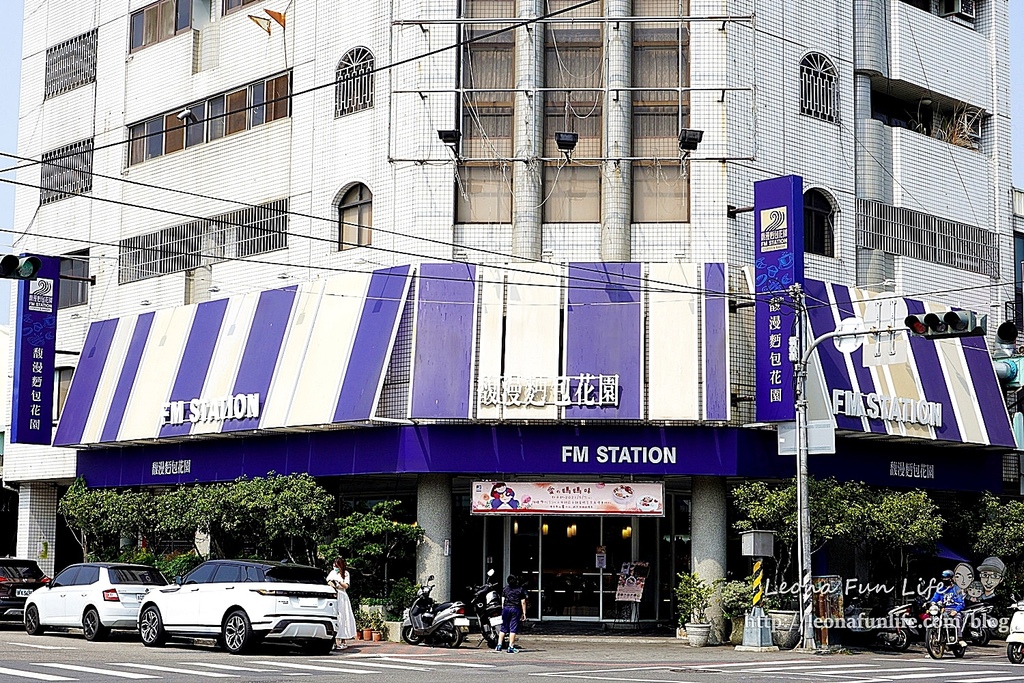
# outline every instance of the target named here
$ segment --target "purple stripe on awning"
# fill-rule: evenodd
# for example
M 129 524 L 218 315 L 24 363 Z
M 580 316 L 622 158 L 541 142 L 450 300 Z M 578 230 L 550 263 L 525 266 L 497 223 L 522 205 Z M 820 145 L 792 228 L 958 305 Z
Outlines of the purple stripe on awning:
M 566 376 L 593 375 L 596 388 L 598 375 L 618 375 L 619 406 L 566 406 L 565 414 L 566 419 L 641 419 L 641 381 L 642 353 L 641 344 L 640 263 L 570 263 L 569 270 L 566 333 Z M 575 396 L 579 382 L 569 379 L 571 393 Z
M 907 334 L 926 400 L 939 403 L 943 406 L 944 413 L 941 427 L 935 430 L 937 439 L 956 442 L 962 442 L 962 436 L 952 406 L 952 402 L 934 341 Z M 905 302 L 907 307 L 908 314 L 925 314 L 923 302 L 907 298 Z
M 728 307 L 727 302 L 725 271 L 725 265 L 721 263 L 705 263 L 704 268 L 704 283 L 705 295 L 703 329 L 703 349 L 705 374 L 703 380 L 705 411 L 705 420 L 728 420 L 730 395 L 727 360 L 728 356 L 728 343 L 726 328 Z
M 969 337 L 961 339 L 965 358 L 978 399 L 978 403 L 988 434 L 989 442 L 993 445 L 1015 447 L 1015 442 L 1001 389 L 993 367 L 991 358 L 984 337 Z
M 169 401 L 187 401 L 200 396 L 208 373 L 227 307 L 228 298 L 198 304 L 197 308 L 170 396 Z M 187 421 L 178 425 L 166 424 L 161 427 L 160 437 L 182 436 L 189 434 L 192 424 Z
M 138 316 L 117 383 L 100 437 L 99 442 L 116 441 L 126 408 L 138 371 L 149 334 L 155 315 L 152 311 Z
M 258 393 L 261 407 L 266 400 L 285 335 L 297 290 L 296 285 L 285 288 L 263 291 L 260 296 L 240 363 L 232 395 Z M 257 429 L 260 418 L 246 418 L 237 420 L 225 421 L 220 431 L 227 432 Z
M 812 338 L 834 331 L 836 326 L 825 282 L 808 279 L 805 283 L 807 306 Z M 818 346 L 816 350 L 824 375 L 828 391 L 826 398 L 831 402 L 831 391 L 837 389 L 851 392 L 853 388 L 843 355 L 829 341 Z M 861 419 L 840 414 L 835 416 L 837 428 L 856 431 L 864 431 Z M 785 337 L 791 332 L 784 330 L 783 353 L 786 345 Z
M 411 418 L 470 418 L 471 383 L 474 354 L 473 342 L 475 326 L 476 272 L 474 266 L 463 264 L 422 264 L 419 273 L 412 391 Z
M 95 399 L 103 369 L 106 363 L 118 323 L 117 318 L 91 324 L 70 388 L 53 442 L 54 446 L 76 445 L 80 443 Z
M 404 299 L 410 267 L 401 266 L 384 270 L 375 271 L 371 277 L 366 298 L 357 329 L 334 417 L 334 422 L 365 420 L 370 417 L 387 361 L 388 351 L 391 346 L 397 320 L 405 303 Z
M 858 383 L 861 392 L 867 394 L 876 391 L 870 369 L 863 364 L 864 345 L 851 353 L 851 361 Z M 833 284 L 832 289 L 841 320 L 852 317 L 858 317 L 859 313 L 854 311 L 849 288 L 843 285 Z M 874 433 L 887 434 L 887 428 L 880 418 L 868 419 L 870 431 Z M 839 353 L 832 343 L 826 342 L 830 347 L 829 352 Z

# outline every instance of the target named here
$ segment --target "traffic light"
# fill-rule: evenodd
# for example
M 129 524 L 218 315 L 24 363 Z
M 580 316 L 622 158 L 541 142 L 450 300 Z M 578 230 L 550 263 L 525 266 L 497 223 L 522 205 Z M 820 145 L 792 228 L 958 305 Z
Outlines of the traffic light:
M 962 337 L 985 336 L 987 326 L 987 315 L 979 316 L 969 311 L 948 311 L 944 313 L 930 313 L 922 315 L 910 315 L 905 318 L 905 325 L 912 335 L 934 340 L 941 339 Z
M 39 258 L 32 256 L 20 256 L 9 254 L 0 258 L 0 278 L 24 280 L 34 280 L 43 263 Z

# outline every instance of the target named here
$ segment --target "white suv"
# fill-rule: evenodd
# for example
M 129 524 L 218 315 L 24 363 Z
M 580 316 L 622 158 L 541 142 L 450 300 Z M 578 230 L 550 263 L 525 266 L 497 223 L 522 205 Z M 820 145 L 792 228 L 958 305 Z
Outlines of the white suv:
M 175 585 L 150 592 L 143 601 L 139 615 L 139 628 L 143 644 L 150 647 L 162 645 L 170 637 L 217 636 L 226 651 L 234 654 L 242 653 L 264 639 L 300 645 L 304 651 L 314 654 L 328 654 L 333 647 L 335 635 L 336 593 L 326 585 L 326 573 L 314 567 L 266 561 L 234 560 L 213 560 L 204 563 L 184 577 L 175 577 Z
M 86 640 L 95 641 L 104 639 L 112 628 L 135 630 L 141 601 L 148 591 L 168 584 L 159 571 L 150 566 L 114 563 L 84 563 L 68 566 L 45 586 L 34 591 L 26 600 L 24 621 L 27 634 L 40 635 L 49 627 L 81 627 Z

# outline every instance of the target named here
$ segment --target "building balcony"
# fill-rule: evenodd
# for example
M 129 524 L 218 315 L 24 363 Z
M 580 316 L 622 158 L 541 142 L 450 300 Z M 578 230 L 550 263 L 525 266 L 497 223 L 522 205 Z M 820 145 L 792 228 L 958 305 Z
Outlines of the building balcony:
M 889 51 L 890 59 L 889 78 L 988 111 L 992 111 L 988 42 L 984 36 L 974 29 L 919 9 L 904 2 L 891 2 Z

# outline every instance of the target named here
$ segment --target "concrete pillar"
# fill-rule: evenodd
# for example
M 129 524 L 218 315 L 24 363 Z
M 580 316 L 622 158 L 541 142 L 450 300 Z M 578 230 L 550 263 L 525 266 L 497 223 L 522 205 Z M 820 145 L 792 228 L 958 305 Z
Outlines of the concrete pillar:
M 19 489 L 18 527 L 16 553 L 18 557 L 36 560 L 42 571 L 52 577 L 54 573 L 54 563 L 56 527 L 57 489 L 55 485 L 43 482 L 22 482 Z
M 512 252 L 514 257 L 529 260 L 540 260 L 542 256 L 542 182 L 543 164 L 538 160 L 543 154 L 544 114 L 543 94 L 536 90 L 543 84 L 544 48 L 544 28 L 540 23 L 516 29 L 515 66 L 516 88 L 514 114 L 514 157 L 526 160 L 515 162 L 513 176 L 513 213 Z M 521 20 L 534 18 L 544 13 L 543 0 L 516 0 L 517 17 Z
M 602 202 L 600 246 L 601 260 L 606 261 L 629 261 L 631 257 L 631 202 L 632 198 L 631 163 L 628 158 L 632 156 L 632 93 L 628 89 L 632 84 L 632 23 L 609 21 L 607 25 L 606 50 L 608 91 L 604 102 L 606 115 L 604 156 L 609 158 L 602 163 L 602 181 L 601 190 Z M 632 0 L 608 0 L 607 13 L 609 17 L 628 17 L 632 12 Z
M 451 542 L 451 519 L 452 501 L 450 476 L 443 474 L 421 474 L 418 481 L 417 492 L 417 523 L 424 531 L 425 537 L 417 549 L 416 576 L 418 582 L 425 581 L 429 575 L 434 575 L 436 588 L 431 596 L 439 602 L 450 599 L 451 589 L 450 555 L 445 555 L 445 541 Z
M 710 582 L 725 577 L 727 526 L 727 511 L 725 477 L 695 476 L 692 480 L 691 521 L 691 546 L 693 571 L 706 581 Z M 724 623 L 719 596 L 716 595 L 707 613 L 713 625 L 710 643 L 720 643 L 722 639 Z

